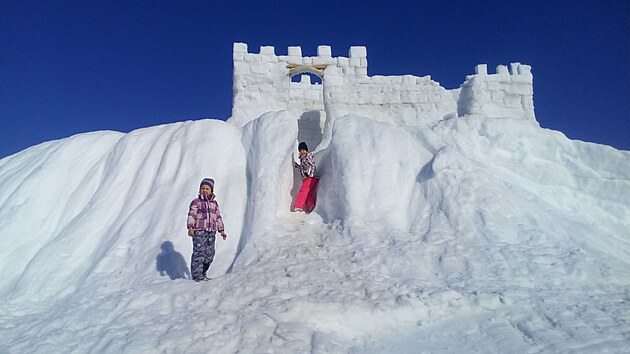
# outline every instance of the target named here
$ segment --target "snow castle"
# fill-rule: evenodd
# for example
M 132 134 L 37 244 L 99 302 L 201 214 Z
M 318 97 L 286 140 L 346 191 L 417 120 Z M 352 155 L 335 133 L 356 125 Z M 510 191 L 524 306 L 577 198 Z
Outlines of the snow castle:
M 274 46 L 262 46 L 258 53 L 250 53 L 246 43 L 233 43 L 233 105 L 230 123 L 241 126 L 269 111 L 289 110 L 297 113 L 302 120 L 309 121 L 323 129 L 323 139 L 330 135 L 333 119 L 350 113 L 370 115 L 375 119 L 401 125 L 413 125 L 437 121 L 446 117 L 459 117 L 473 114 L 491 117 L 515 117 L 535 121 L 533 102 L 533 78 L 530 66 L 517 63 L 497 66 L 495 74 L 489 74 L 486 64 L 477 65 L 473 75 L 468 75 L 460 88 L 448 90 L 428 76 L 420 77 L 411 75 L 389 76 L 367 76 L 367 51 L 365 46 L 351 46 L 348 57 L 332 57 L 330 45 L 317 46 L 317 57 L 304 57 L 300 46 L 288 46 L 287 55 L 276 55 Z M 320 77 L 322 83 L 312 83 L 306 72 Z M 301 75 L 300 82 L 292 82 L 291 77 Z M 379 114 L 374 116 L 375 108 Z

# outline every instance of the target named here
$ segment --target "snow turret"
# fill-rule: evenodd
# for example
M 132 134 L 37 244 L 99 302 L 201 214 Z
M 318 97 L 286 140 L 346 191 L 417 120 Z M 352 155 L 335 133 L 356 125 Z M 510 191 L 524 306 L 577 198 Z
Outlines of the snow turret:
M 517 63 L 511 63 L 509 71 L 507 66 L 501 65 L 497 66 L 496 74 L 488 75 L 486 64 L 477 65 L 475 74 L 468 76 L 462 86 L 458 101 L 458 115 L 479 114 L 491 117 L 511 117 L 535 120 L 533 100 L 533 77 L 530 66 Z

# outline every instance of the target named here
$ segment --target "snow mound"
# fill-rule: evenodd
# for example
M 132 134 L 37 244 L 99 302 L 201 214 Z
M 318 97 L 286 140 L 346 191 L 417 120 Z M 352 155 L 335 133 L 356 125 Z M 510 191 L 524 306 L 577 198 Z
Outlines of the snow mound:
M 271 111 L 241 127 L 214 120 L 177 123 L 138 130 L 130 133 L 93 132 L 39 145 L 0 161 L 0 339 L 0 352 L 230 352 L 516 352 L 611 351 L 628 344 L 630 310 L 630 152 L 567 139 L 562 133 L 542 129 L 529 120 L 470 116 L 414 126 L 396 126 L 372 117 L 349 115 L 335 119 L 328 147 L 315 153 L 321 178 L 316 210 L 308 215 L 289 212 L 300 182 L 291 166 L 300 127 L 297 114 Z M 214 177 L 229 239 L 217 241 L 217 256 L 210 270 L 211 282 L 189 282 L 179 260 L 188 258 L 192 248 L 185 229 L 186 211 L 203 177 Z

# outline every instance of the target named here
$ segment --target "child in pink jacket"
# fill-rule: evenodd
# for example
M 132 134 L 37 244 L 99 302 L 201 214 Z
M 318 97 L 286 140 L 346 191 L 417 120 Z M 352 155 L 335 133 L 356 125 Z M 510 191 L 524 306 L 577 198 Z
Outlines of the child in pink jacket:
M 227 236 L 224 231 L 224 224 L 218 204 L 213 193 L 215 183 L 213 179 L 205 178 L 201 183 L 198 197 L 193 200 L 190 205 L 187 219 L 188 235 L 193 238 L 193 251 L 191 259 L 191 274 L 194 281 L 210 280 L 205 274 L 213 260 L 215 253 L 215 235 L 218 231 L 224 240 Z

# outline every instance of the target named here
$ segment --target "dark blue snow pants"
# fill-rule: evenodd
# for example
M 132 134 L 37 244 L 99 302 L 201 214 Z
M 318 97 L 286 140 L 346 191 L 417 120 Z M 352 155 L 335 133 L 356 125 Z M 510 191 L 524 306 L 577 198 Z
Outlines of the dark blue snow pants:
M 194 234 L 193 239 L 193 250 L 191 260 L 191 275 L 193 279 L 202 280 L 205 276 L 207 271 L 215 256 L 215 232 L 197 230 Z

